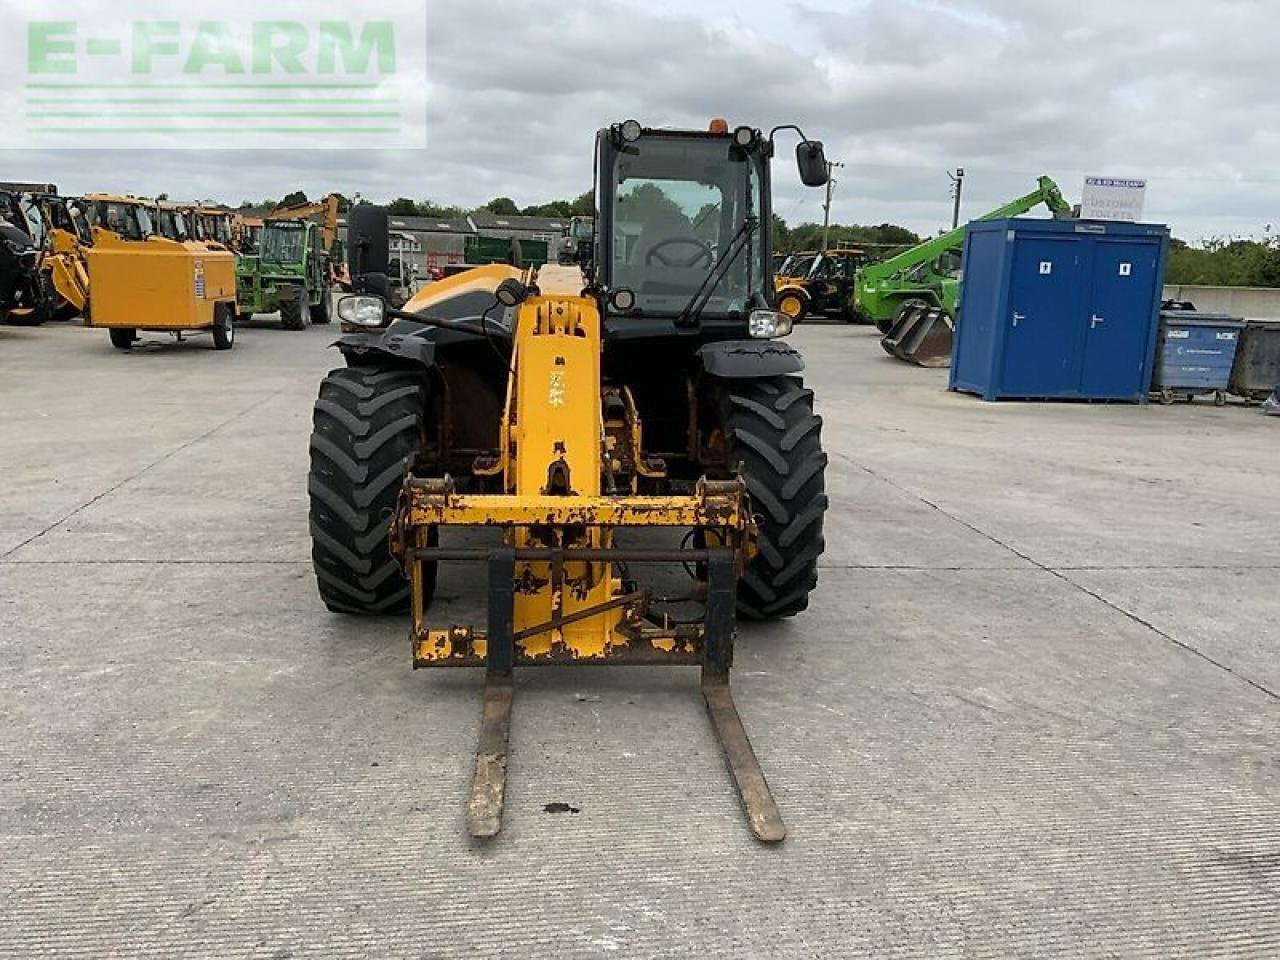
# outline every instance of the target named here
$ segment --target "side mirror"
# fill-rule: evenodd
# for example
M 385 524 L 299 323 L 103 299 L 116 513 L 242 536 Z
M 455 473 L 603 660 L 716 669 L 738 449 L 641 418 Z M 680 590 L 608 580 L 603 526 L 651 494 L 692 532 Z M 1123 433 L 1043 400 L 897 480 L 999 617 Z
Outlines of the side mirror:
M 385 208 L 365 203 L 354 205 L 348 212 L 347 235 L 348 266 L 351 277 L 356 279 L 368 274 L 387 274 L 389 267 L 389 239 L 388 216 Z
M 830 174 L 826 159 L 822 142 L 818 141 L 805 140 L 798 144 L 796 150 L 797 164 L 801 181 L 805 186 L 812 187 L 824 186 L 828 182 Z

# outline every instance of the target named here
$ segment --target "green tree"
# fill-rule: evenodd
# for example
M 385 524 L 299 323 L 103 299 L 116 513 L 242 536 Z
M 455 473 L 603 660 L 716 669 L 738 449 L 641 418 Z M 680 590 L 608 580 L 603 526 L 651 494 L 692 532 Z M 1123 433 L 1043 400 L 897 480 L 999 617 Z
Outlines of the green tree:
M 479 209 L 498 215 L 519 215 L 520 209 L 510 197 L 497 197 L 485 204 Z
M 536 205 L 525 208 L 521 211 L 523 215 L 553 218 L 569 218 L 572 214 L 572 202 L 565 200 L 558 200 Z
M 464 219 L 467 211 L 457 205 L 446 206 L 437 204 L 430 200 L 422 200 L 417 205 L 417 215 L 424 217 L 446 220 L 451 219 Z
M 286 194 L 274 208 L 277 209 L 305 204 L 309 202 L 308 198 L 305 192 L 299 190 Z
M 618 196 L 617 204 L 619 216 L 623 219 L 655 224 L 659 223 L 684 224 L 688 233 L 689 221 L 678 204 L 666 195 L 662 188 L 651 182 L 639 182 L 628 192 Z
M 387 205 L 387 213 L 392 216 L 414 216 L 418 214 L 418 205 L 414 200 L 400 196 Z
M 1280 239 L 1267 229 L 1262 240 L 1216 237 L 1206 238 L 1197 248 L 1177 239 L 1172 241 L 1165 279 L 1170 283 L 1191 285 L 1280 287 Z
M 570 204 L 569 213 L 572 216 L 594 216 L 595 212 L 595 200 L 593 192 L 589 190 L 574 199 Z

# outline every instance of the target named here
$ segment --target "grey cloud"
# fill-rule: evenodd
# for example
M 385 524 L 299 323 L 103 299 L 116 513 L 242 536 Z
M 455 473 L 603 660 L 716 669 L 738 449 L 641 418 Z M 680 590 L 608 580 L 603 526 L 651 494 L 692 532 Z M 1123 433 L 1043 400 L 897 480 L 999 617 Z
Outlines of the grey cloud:
M 1074 197 L 1087 173 L 1129 173 L 1150 178 L 1148 217 L 1171 222 L 1181 236 L 1258 231 L 1280 216 L 1280 177 L 1272 172 L 1280 138 L 1280 69 L 1275 62 L 1273 5 L 1260 0 L 1196 4 L 1149 0 L 1050 2 L 1039 0 L 880 0 L 698 5 L 669 2 L 518 5 L 491 0 L 440 0 L 430 5 L 428 149 L 420 151 L 259 151 L 195 153 L 0 151 L 6 176 L 55 179 L 71 190 L 114 189 L 239 199 L 275 195 L 298 186 L 313 194 L 334 188 L 375 198 L 405 195 L 473 205 L 501 193 L 523 203 L 576 194 L 591 184 L 591 134 L 601 124 L 631 116 L 653 124 L 702 126 L 713 114 L 764 126 L 794 120 L 828 143 L 828 156 L 847 162 L 836 187 L 834 216 L 841 221 L 895 221 L 928 232 L 949 222 L 947 167 L 967 167 L 966 212 L 975 215 L 1030 189 L 1035 174 L 1050 173 Z M 788 163 L 777 163 L 777 209 L 789 220 L 818 218 L 820 197 L 800 187 Z

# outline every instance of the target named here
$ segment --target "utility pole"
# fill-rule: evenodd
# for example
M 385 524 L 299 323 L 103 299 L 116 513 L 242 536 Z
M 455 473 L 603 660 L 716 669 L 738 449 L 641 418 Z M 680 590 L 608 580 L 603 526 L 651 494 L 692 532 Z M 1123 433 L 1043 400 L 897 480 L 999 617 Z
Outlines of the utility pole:
M 953 175 L 950 170 L 946 173 L 952 182 L 952 195 L 954 200 L 953 219 L 952 230 L 956 229 L 959 222 L 963 184 L 965 173 L 964 168 L 958 167 Z
M 823 251 L 829 248 L 830 211 L 833 188 L 837 181 L 831 175 L 834 168 L 844 168 L 843 162 L 827 161 L 827 171 L 828 175 L 824 205 L 824 217 L 822 247 Z

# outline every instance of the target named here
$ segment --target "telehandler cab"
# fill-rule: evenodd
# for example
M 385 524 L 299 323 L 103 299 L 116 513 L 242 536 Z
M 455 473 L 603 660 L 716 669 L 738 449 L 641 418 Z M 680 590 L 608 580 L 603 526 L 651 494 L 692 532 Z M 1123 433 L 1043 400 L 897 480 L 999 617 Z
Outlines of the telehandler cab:
M 483 716 L 466 821 L 473 837 L 499 833 L 504 799 L 514 666 L 542 664 L 680 664 L 700 667 L 702 693 L 755 838 L 778 843 L 786 831 L 734 704 L 729 684 L 737 617 L 784 618 L 806 609 L 823 546 L 825 453 L 799 353 L 779 340 L 791 325 L 772 303 L 770 162 L 776 134 L 714 120 L 709 131 L 651 129 L 629 120 L 596 134 L 596 247 L 589 266 L 549 264 L 532 270 L 492 264 L 439 293 L 432 284 L 396 312 L 384 300 L 388 217 L 375 207 L 356 205 L 349 215 L 348 250 L 359 293 L 339 300 L 338 314 L 351 330 L 337 342 L 348 364 L 325 377 L 315 406 L 309 484 L 314 566 L 322 599 L 334 612 L 410 612 L 414 667 L 481 666 L 486 670 Z M 426 622 L 439 562 L 483 562 L 489 575 L 487 624 L 434 629 Z M 684 564 L 692 581 L 684 597 L 656 596 L 635 578 L 636 569 L 651 563 Z M 822 144 L 804 139 L 796 150 L 801 179 L 810 187 L 826 183 Z M 502 545 L 481 549 L 440 540 L 443 527 L 497 528 Z M 680 546 L 654 546 L 631 538 L 656 529 L 685 532 Z M 700 617 L 672 616 L 674 600 L 700 602 Z

